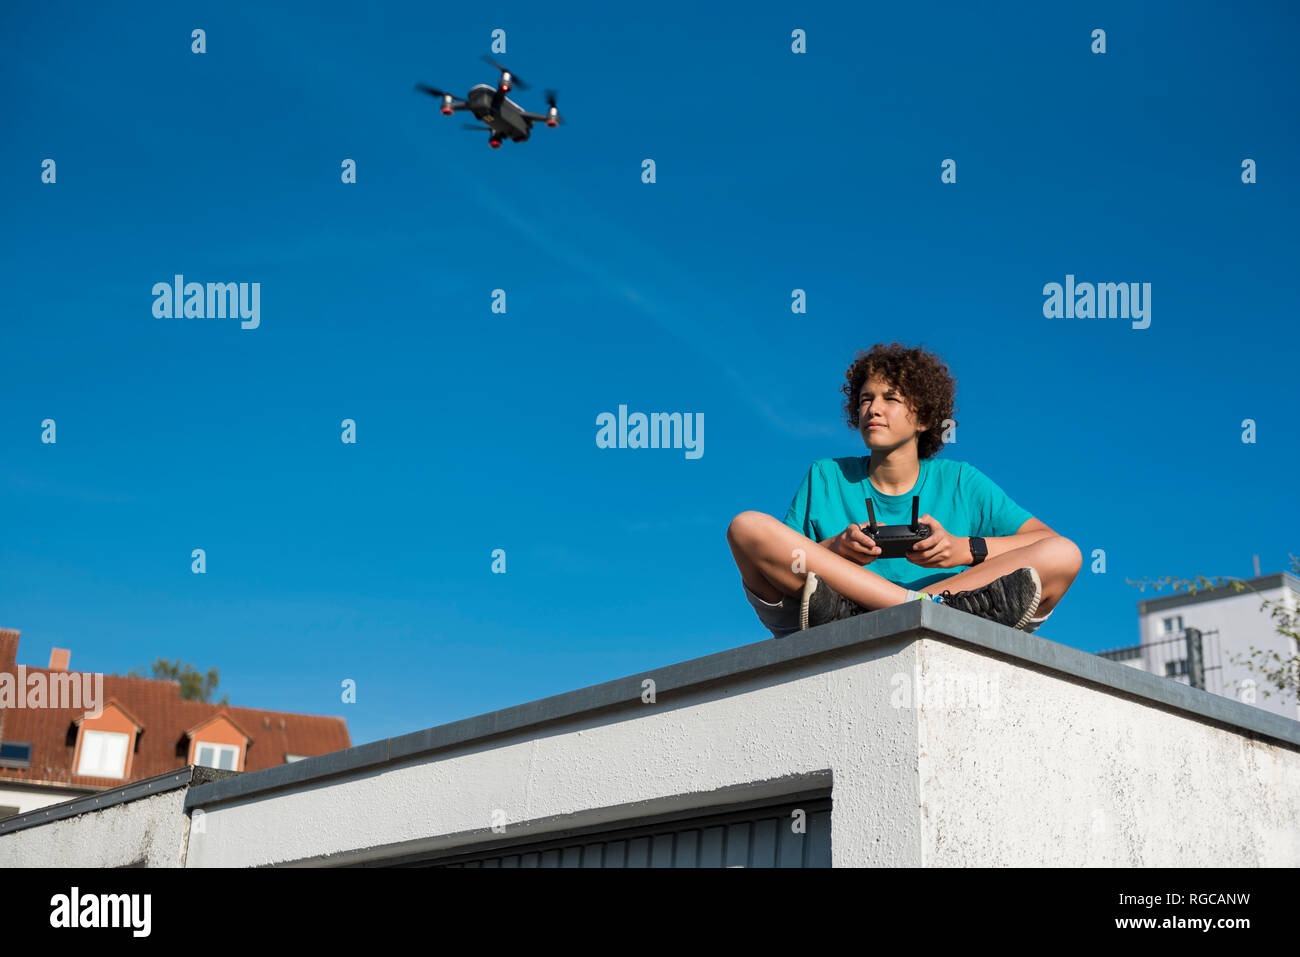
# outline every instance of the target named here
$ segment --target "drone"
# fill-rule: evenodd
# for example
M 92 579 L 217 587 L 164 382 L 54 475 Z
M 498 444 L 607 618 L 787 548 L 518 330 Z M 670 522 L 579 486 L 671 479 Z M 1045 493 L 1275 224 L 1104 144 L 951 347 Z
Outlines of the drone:
M 449 117 L 456 111 L 469 109 L 485 125 L 463 124 L 462 130 L 486 131 L 490 133 L 489 146 L 494 149 L 499 149 L 505 137 L 520 143 L 530 138 L 533 122 L 540 121 L 553 128 L 564 122 L 557 109 L 555 91 L 548 89 L 545 93 L 549 108 L 546 114 L 527 112 L 505 95 L 515 86 L 522 90 L 530 89 L 524 80 L 484 54 L 482 59 L 500 71 L 501 75 L 498 85 L 478 84 L 471 88 L 467 96 L 461 101 L 452 94 L 424 84 L 417 84 L 414 90 L 441 99 L 440 113 Z

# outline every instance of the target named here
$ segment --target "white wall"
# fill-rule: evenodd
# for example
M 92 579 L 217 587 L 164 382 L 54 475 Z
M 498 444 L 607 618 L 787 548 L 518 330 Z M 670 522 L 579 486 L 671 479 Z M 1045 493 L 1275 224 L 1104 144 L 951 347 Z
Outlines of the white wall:
M 978 672 L 997 691 L 995 708 L 922 708 L 919 730 L 924 862 L 925 866 L 1206 867 L 1300 867 L 1300 752 L 1117 694 L 1100 692 L 1080 682 L 1061 680 L 945 642 L 927 641 L 922 644 L 923 671 L 930 674 Z
M 189 822 L 183 807 L 185 789 L 178 788 L 76 816 L 0 835 L 0 869 L 12 867 L 122 867 L 143 864 L 149 867 L 179 867 L 183 865 Z
M 549 829 L 583 826 L 790 793 L 807 787 L 806 776 L 834 768 L 833 864 L 916 865 L 921 841 L 915 761 L 916 722 L 913 713 L 890 707 L 889 676 L 910 669 L 916 647 L 895 640 L 888 647 L 859 645 L 842 667 L 828 669 L 825 661 L 797 660 L 781 677 L 743 678 L 721 688 L 659 696 L 656 704 L 631 703 L 616 716 L 588 717 L 413 761 L 397 767 L 295 790 L 275 792 L 240 804 L 209 808 L 204 817 L 205 833 L 192 835 L 187 867 L 242 866 L 301 861 L 352 861 L 492 840 L 532 837 Z M 504 811 L 508 827 L 503 835 L 490 830 L 494 809 Z

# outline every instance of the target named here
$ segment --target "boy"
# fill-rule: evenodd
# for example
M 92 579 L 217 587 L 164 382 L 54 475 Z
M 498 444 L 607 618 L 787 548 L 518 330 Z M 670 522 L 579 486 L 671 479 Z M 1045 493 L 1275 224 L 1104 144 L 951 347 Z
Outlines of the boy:
M 726 534 L 747 595 L 762 622 L 778 638 L 816 625 L 912 600 L 933 600 L 1031 633 L 1048 618 L 1082 566 L 1081 551 L 1010 499 L 999 487 L 968 463 L 932 458 L 941 448 L 944 423 L 953 419 L 955 383 L 939 357 L 893 342 L 859 354 L 846 372 L 845 409 L 849 427 L 857 428 L 871 454 L 863 458 L 818 459 L 807 472 L 782 523 L 761 512 L 745 511 L 734 517 Z M 865 501 L 870 496 L 878 524 L 910 524 L 912 495 L 920 495 L 921 522 L 930 525 L 932 535 L 913 546 L 904 558 L 881 559 L 881 550 L 860 526 L 870 521 Z

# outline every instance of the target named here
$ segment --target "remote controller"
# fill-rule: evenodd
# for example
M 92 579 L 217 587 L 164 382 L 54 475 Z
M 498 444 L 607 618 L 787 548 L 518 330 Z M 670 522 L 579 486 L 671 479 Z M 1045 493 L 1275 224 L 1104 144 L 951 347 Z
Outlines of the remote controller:
M 905 557 L 910 549 L 915 543 L 930 537 L 931 529 L 929 525 L 919 523 L 919 496 L 913 496 L 912 521 L 910 525 L 895 525 L 885 526 L 877 525 L 872 501 L 868 498 L 866 502 L 870 520 L 869 524 L 860 525 L 861 529 L 882 549 L 881 554 L 876 558 L 894 558 Z

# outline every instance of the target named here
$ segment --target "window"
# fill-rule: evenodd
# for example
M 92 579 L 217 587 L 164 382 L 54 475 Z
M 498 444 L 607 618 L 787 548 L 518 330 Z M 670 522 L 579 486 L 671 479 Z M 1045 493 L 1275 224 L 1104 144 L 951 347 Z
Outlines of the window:
M 1187 675 L 1187 659 L 1180 659 L 1178 660 L 1166 662 L 1166 677 L 1175 677 Z
M 80 759 L 77 774 L 111 778 L 121 778 L 125 776 L 125 768 L 130 735 L 125 733 L 93 731 L 83 731 Z
M 1182 615 L 1163 619 L 1163 627 L 1165 635 L 1183 631 L 1183 622 Z
M 31 750 L 32 746 L 30 742 L 20 742 L 6 741 L 0 743 L 0 767 L 8 767 L 15 768 L 30 767 Z
M 239 754 L 239 747 L 234 745 L 226 745 L 199 741 L 196 745 L 196 760 L 194 764 L 218 769 L 233 770 L 237 769 Z

